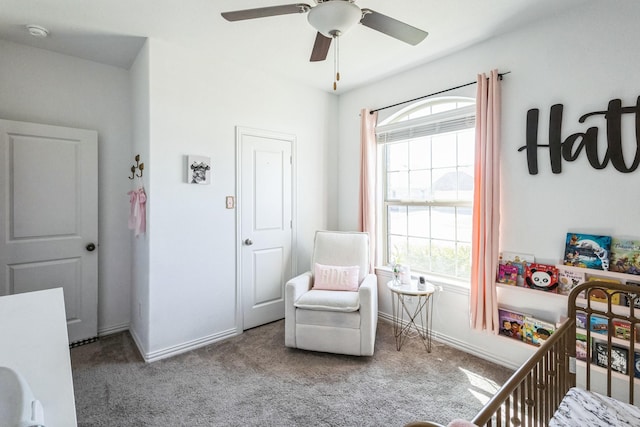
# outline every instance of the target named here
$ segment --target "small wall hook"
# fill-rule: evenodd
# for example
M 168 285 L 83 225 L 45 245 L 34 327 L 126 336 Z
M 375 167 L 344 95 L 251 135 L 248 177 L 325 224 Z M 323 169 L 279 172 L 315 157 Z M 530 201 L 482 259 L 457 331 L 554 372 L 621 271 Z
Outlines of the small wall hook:
M 140 177 L 140 179 L 143 175 L 144 163 L 140 163 L 139 160 L 140 160 L 140 156 L 138 153 L 135 157 L 136 165 L 132 165 L 130 170 L 132 175 L 128 178 L 132 180 L 133 180 L 135 176 Z M 136 168 L 140 172 L 138 175 L 136 172 Z

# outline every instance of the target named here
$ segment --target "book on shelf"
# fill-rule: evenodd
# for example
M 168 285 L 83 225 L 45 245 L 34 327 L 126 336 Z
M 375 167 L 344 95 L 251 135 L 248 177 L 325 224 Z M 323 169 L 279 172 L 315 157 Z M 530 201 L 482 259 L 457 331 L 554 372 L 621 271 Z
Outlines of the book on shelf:
M 608 319 L 606 318 L 594 315 L 591 315 L 589 323 L 591 332 L 601 334 L 607 334 L 609 325 L 608 324 Z
M 502 308 L 499 308 L 498 312 L 499 314 L 499 321 L 500 329 L 499 334 L 508 337 L 522 340 L 523 334 L 523 327 L 526 315 L 518 312 Z
M 555 324 L 531 317 L 525 317 L 524 324 L 524 341 L 535 346 L 539 346 L 552 335 L 555 330 Z
M 586 334 L 576 333 L 576 358 L 579 360 L 586 361 L 587 357 L 587 338 Z
M 557 293 L 558 283 L 558 268 L 552 265 L 537 263 L 526 264 L 525 271 L 525 287 L 548 292 Z
M 628 374 L 628 359 L 629 353 L 628 349 L 616 346 L 611 346 L 611 360 L 609 364 L 607 344 L 599 341 L 594 341 L 593 346 L 593 362 L 598 366 L 605 368 L 610 366 L 612 370 L 624 374 Z
M 629 307 L 633 301 L 633 305 L 635 309 L 640 309 L 640 282 L 631 281 L 627 281 L 626 283 L 627 285 L 631 285 L 638 286 L 638 292 L 633 299 L 634 300 L 631 300 L 625 296 L 623 301 L 622 302 L 625 306 Z
M 628 322 L 620 320 L 613 320 L 614 337 L 622 339 L 629 341 L 631 336 L 631 326 Z
M 518 269 L 516 281 L 516 286 L 524 286 L 524 277 L 525 269 L 526 265 L 535 262 L 535 258 L 533 254 L 528 254 L 512 252 L 501 252 L 499 258 L 499 265 L 507 265 L 514 266 Z
M 582 329 L 586 330 L 587 326 L 586 313 L 581 312 L 577 312 L 576 315 L 576 327 Z
M 611 241 L 610 268 L 610 271 L 636 275 L 640 274 L 640 240 L 619 239 L 614 237 Z
M 498 269 L 498 282 L 510 285 L 516 285 L 518 277 L 518 269 L 515 265 L 503 264 L 499 264 Z
M 559 267 L 558 270 L 558 293 L 564 295 L 568 295 L 574 287 L 578 286 L 586 281 L 586 275 L 583 271 L 570 270 Z
M 589 292 L 589 299 L 592 301 L 607 303 L 609 297 L 611 299 L 611 303 L 615 305 L 619 305 L 623 303 L 620 293 L 614 293 L 613 291 L 606 289 L 592 288 Z M 593 277 L 588 278 L 588 282 L 596 281 L 615 284 L 620 284 L 620 281 L 616 279 Z M 581 296 L 586 298 L 586 296 L 582 295 Z
M 611 243 L 611 237 L 590 234 L 578 233 L 573 233 L 569 232 L 566 237 L 563 264 L 568 265 L 592 269 L 609 270 Z

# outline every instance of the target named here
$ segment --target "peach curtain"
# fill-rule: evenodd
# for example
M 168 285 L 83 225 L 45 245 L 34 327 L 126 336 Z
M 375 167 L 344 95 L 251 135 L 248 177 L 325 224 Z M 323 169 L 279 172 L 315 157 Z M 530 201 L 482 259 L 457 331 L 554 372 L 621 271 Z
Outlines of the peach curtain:
M 500 112 L 501 108 L 499 74 L 497 70 L 493 70 L 488 78 L 484 73 L 477 77 L 476 119 L 475 166 L 473 216 L 471 281 L 470 300 L 470 320 L 472 328 L 478 330 L 486 329 L 495 333 L 499 332 L 497 295 L 495 283 L 499 252 L 500 166 L 499 160 L 500 126 Z
M 367 109 L 362 109 L 360 114 L 361 118 L 361 158 L 358 225 L 359 231 L 363 231 L 369 233 L 370 255 L 370 270 L 372 273 L 375 266 L 376 248 L 376 227 L 375 202 L 376 156 L 377 150 L 375 132 L 375 127 L 377 123 L 377 112 L 372 113 Z

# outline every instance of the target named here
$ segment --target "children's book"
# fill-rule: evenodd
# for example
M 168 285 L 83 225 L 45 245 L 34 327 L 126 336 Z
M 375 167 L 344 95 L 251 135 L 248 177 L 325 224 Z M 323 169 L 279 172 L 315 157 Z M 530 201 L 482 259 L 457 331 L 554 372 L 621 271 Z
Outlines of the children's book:
M 586 273 L 573 270 L 569 270 L 561 268 L 558 268 L 558 283 L 559 281 L 558 293 L 565 295 L 569 294 L 573 288 L 585 282 L 586 278 Z
M 586 330 L 587 328 L 586 313 L 581 312 L 577 312 L 576 315 L 576 327 L 582 329 Z
M 518 276 L 518 269 L 515 265 L 503 264 L 499 264 L 498 269 L 498 282 L 507 284 L 512 285 L 516 285 Z
M 623 240 L 625 239 L 612 238 L 611 244 L 610 265 L 610 271 L 640 275 L 640 240 Z
M 525 268 L 525 287 L 548 292 L 557 293 L 558 283 L 558 270 L 555 266 L 551 265 L 536 263 L 530 263 Z
M 590 326 L 591 332 L 601 334 L 608 334 L 608 319 L 599 316 L 591 315 L 590 318 Z
M 611 358 L 610 365 L 612 370 L 625 374 L 628 374 L 628 356 L 629 354 L 628 349 L 615 346 L 611 346 Z M 594 341 L 593 356 L 593 363 L 601 367 L 607 368 L 609 365 L 607 347 L 606 343 L 603 343 L 598 341 Z
M 627 322 L 619 320 L 613 320 L 614 332 L 614 336 L 618 338 L 626 340 L 630 340 L 631 332 L 631 325 Z
M 524 286 L 524 277 L 525 269 L 526 265 L 535 262 L 535 257 L 531 254 L 527 254 L 511 252 L 500 252 L 499 264 L 512 265 L 518 268 L 518 272 L 516 282 L 516 286 Z
M 611 243 L 611 237 L 577 233 L 567 233 L 564 254 L 564 264 L 586 268 L 604 270 L 609 270 Z
M 605 303 L 607 303 L 609 297 L 611 299 L 611 303 L 615 305 L 619 305 L 624 302 L 622 302 L 619 293 L 614 293 L 608 289 L 592 288 L 589 292 L 589 297 L 591 301 L 595 301 Z M 589 277 L 588 282 L 597 281 L 615 284 L 619 284 L 621 282 L 615 279 L 605 278 Z M 611 295 L 607 295 L 608 292 Z
M 587 355 L 587 336 L 583 334 L 577 333 L 576 334 L 576 359 L 586 361 Z
M 547 339 L 548 339 L 555 330 L 555 326 L 551 323 L 530 317 L 526 317 L 524 323 L 524 341 L 531 344 L 539 346 Z
M 628 285 L 632 285 L 639 286 L 638 290 L 638 294 L 636 294 L 635 298 L 630 300 L 629 298 L 625 297 L 623 302 L 622 303 L 627 306 L 629 306 L 633 304 L 634 308 L 639 309 L 640 309 L 640 282 L 628 281 L 625 283 Z
M 499 308 L 499 319 L 500 329 L 499 334 L 505 336 L 521 340 L 523 339 L 523 330 L 522 330 L 526 316 L 524 314 L 505 309 Z

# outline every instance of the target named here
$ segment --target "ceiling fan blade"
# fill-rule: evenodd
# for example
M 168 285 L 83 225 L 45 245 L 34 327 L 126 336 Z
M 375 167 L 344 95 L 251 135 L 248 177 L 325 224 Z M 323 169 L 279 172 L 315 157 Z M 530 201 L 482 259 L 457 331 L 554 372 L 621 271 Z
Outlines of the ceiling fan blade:
M 306 13 L 311 8 L 308 4 L 298 3 L 297 4 L 293 4 L 250 9 L 226 12 L 221 13 L 222 17 L 229 21 L 237 21 L 281 15 L 300 13 Z
M 368 27 L 405 42 L 412 45 L 416 45 L 426 38 L 428 33 L 410 25 L 374 11 L 370 9 L 362 9 L 363 17 L 360 23 Z
M 332 40 L 332 38 L 327 37 L 322 34 L 318 31 L 315 41 L 311 55 L 310 62 L 324 61 L 326 59 Z

